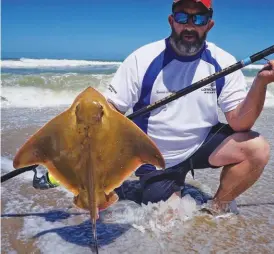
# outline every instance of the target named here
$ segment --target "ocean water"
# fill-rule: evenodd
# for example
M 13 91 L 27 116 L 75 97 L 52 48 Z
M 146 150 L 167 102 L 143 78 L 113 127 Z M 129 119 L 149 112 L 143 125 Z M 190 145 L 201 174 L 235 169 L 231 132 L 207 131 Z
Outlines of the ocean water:
M 67 105 L 71 104 L 75 97 L 89 85 L 103 91 L 111 80 L 121 62 L 109 61 L 64 60 L 42 59 L 29 59 L 23 58 L 15 60 L 2 60 L 1 64 L 2 70 L 1 93 L 1 104 L 2 108 L 13 107 L 49 107 Z M 243 71 L 249 85 L 251 84 L 258 70 L 262 68 L 262 65 L 251 65 L 246 67 Z M 274 90 L 273 86 L 269 86 L 267 96 L 266 106 L 273 106 Z
M 267 97 L 263 112 L 254 128 L 267 138 L 271 146 L 271 159 L 258 183 L 236 200 L 240 211 L 238 216 L 230 214 L 226 217 L 217 218 L 199 213 L 197 204 L 193 198 L 188 195 L 181 199 L 175 198 L 166 202 L 144 206 L 139 206 L 130 201 L 122 201 L 101 213 L 97 228 L 100 248 L 100 253 L 227 253 L 273 253 L 274 245 L 274 223 L 273 219 L 274 209 L 273 160 L 274 142 L 273 124 L 274 120 L 274 85 L 268 85 Z M 121 62 L 107 61 L 55 60 L 47 59 L 17 59 L 13 60 L 2 60 L 1 101 L 1 171 L 2 175 L 12 170 L 12 160 L 19 147 L 36 131 L 48 121 L 69 106 L 78 94 L 87 87 L 91 86 L 103 91 L 111 80 Z M 42 191 L 35 190 L 32 185 L 33 172 L 28 172 L 1 184 L 1 242 L 2 248 L 1 253 L 91 253 L 89 245 L 93 243 L 89 215 L 85 212 L 72 206 L 72 195 L 61 187 L 52 190 Z M 220 170 L 206 169 L 196 174 L 195 181 L 187 175 L 187 182 L 211 195 L 217 188 Z M 249 65 L 243 72 L 250 87 L 256 74 L 263 65 Z M 46 171 L 43 167 L 39 167 L 39 175 Z

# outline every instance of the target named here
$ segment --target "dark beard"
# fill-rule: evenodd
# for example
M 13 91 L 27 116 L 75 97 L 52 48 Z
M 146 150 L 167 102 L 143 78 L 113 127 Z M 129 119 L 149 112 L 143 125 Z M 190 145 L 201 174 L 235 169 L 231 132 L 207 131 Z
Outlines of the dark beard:
M 194 55 L 200 51 L 201 49 L 202 48 L 207 36 L 207 33 L 206 33 L 200 38 L 198 33 L 197 32 L 192 30 L 193 31 L 185 30 L 183 31 L 179 34 L 178 35 L 172 27 L 171 39 L 171 43 L 181 55 Z M 185 41 L 184 38 L 185 35 L 190 35 L 195 37 L 197 39 L 193 42 Z

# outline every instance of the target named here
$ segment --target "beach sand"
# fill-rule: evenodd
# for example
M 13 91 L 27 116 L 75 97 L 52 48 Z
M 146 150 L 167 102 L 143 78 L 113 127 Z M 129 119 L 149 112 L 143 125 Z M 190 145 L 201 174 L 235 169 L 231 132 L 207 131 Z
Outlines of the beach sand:
M 111 222 L 98 221 L 98 236 L 101 253 L 220 253 L 273 253 L 274 245 L 274 183 L 274 131 L 273 127 L 274 119 L 274 108 L 265 108 L 253 129 L 262 134 L 269 142 L 271 146 L 271 158 L 262 176 L 255 185 L 237 199 L 240 215 L 226 218 L 213 218 L 209 216 L 195 216 L 185 221 L 173 221 L 174 229 L 156 227 L 152 225 L 163 225 L 161 221 L 162 212 L 166 212 L 166 207 L 162 204 L 156 207 L 137 209 L 132 202 L 123 201 L 114 205 L 112 209 L 105 211 L 103 218 L 114 218 Z M 1 189 L 1 236 L 2 246 L 1 253 L 91 253 L 89 246 L 92 241 L 89 218 L 85 211 L 72 207 L 72 195 L 60 187 L 55 189 L 44 191 L 34 189 L 31 184 L 33 173 L 29 172 L 12 179 L 2 184 Z M 55 115 L 65 108 L 23 109 L 8 108 L 10 109 L 2 109 L 2 145 L 1 156 L 2 174 L 12 170 L 12 160 L 17 150 L 26 140 L 34 132 Z M 195 180 L 203 184 L 214 192 L 218 185 L 220 169 L 195 170 Z M 145 233 L 132 226 L 138 220 L 140 228 L 146 228 Z M 126 218 L 119 217 L 119 212 L 128 209 L 126 213 L 121 214 Z M 156 215 L 153 209 L 159 211 Z M 144 219 L 141 218 L 140 214 L 144 215 Z

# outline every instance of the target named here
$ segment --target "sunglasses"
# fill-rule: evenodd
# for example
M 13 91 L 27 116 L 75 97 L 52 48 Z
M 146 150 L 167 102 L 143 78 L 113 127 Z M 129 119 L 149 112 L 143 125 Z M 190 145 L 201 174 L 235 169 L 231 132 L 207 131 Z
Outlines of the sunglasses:
M 212 12 L 209 12 L 201 14 L 190 14 L 183 12 L 177 12 L 173 13 L 174 20 L 178 23 L 183 24 L 187 24 L 190 17 L 194 25 L 199 26 L 203 26 L 207 24 L 212 17 Z

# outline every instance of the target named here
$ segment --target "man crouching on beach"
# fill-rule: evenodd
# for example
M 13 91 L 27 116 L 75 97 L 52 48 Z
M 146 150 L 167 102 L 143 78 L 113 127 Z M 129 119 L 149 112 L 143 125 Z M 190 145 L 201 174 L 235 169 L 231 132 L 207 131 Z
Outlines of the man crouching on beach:
M 246 93 L 246 84 L 245 79 L 241 71 L 237 71 L 211 84 L 209 88 L 211 92 L 201 89 L 174 101 L 146 115 L 140 117 L 134 121 L 156 144 L 160 150 L 165 160 L 167 168 L 163 170 L 157 170 L 151 165 L 144 165 L 136 170 L 135 174 L 140 180 L 141 191 L 138 195 L 138 203 L 156 202 L 169 199 L 173 194 L 181 191 L 184 185 L 186 174 L 194 169 L 215 168 L 223 167 L 220 177 L 219 187 L 210 204 L 210 208 L 214 213 L 226 212 L 230 203 L 254 184 L 260 176 L 269 159 L 270 147 L 266 140 L 258 133 L 251 129 L 262 111 L 268 84 L 274 81 L 274 61 L 270 61 L 257 75 L 250 90 Z M 122 64 L 117 71 L 105 95 L 109 102 L 120 112 L 125 113 L 131 108 L 135 111 L 150 104 L 162 99 L 173 91 L 177 91 L 219 71 L 235 63 L 235 58 L 214 44 L 206 41 L 207 33 L 214 27 L 213 14 L 213 8 L 210 0 L 175 0 L 172 4 L 172 12 L 168 18 L 172 33 L 168 38 L 143 46 L 131 54 Z M 228 124 L 219 123 L 217 109 L 219 105 L 227 120 Z

